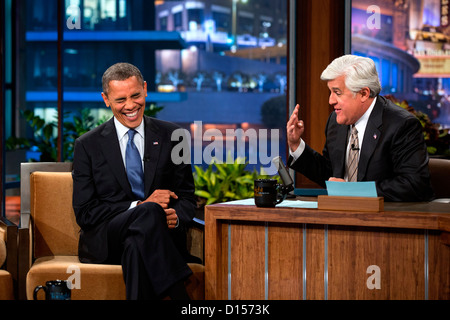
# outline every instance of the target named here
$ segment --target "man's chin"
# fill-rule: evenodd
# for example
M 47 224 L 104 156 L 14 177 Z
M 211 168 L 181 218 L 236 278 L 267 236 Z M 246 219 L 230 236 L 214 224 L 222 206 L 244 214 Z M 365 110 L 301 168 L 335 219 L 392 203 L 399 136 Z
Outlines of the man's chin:
M 143 118 L 142 114 L 140 117 L 139 114 L 136 118 L 130 119 L 125 116 L 122 116 L 122 120 L 120 122 L 125 126 L 129 128 L 135 128 L 139 126 L 141 123 Z

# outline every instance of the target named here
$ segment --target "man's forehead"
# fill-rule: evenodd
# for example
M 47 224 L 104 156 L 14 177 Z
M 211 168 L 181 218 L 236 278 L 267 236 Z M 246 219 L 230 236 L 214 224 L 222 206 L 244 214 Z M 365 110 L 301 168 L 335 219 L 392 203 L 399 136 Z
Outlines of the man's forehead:
M 124 80 L 113 80 L 109 81 L 108 86 L 109 90 L 112 91 L 119 91 L 133 89 L 131 90 L 137 91 L 142 90 L 145 86 L 145 81 L 141 86 L 141 83 L 134 76 Z
M 135 76 L 131 76 L 131 77 L 124 79 L 111 79 L 108 83 L 109 85 L 113 84 L 117 84 L 129 82 L 139 82 L 137 78 Z
M 327 83 L 328 86 L 330 90 L 339 90 L 343 91 L 345 88 L 345 80 L 344 76 L 342 76 L 335 79 L 329 80 Z

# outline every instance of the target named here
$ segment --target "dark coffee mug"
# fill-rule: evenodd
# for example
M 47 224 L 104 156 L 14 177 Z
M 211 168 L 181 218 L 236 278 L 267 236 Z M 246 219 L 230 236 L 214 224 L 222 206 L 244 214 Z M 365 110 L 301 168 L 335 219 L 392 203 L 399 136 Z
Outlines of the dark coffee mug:
M 39 290 L 42 289 L 44 290 L 46 300 L 71 300 L 71 291 L 67 285 L 67 281 L 63 280 L 54 280 L 52 281 L 47 281 L 45 286 L 40 285 L 35 288 L 33 296 L 34 300 L 37 300 L 37 295 Z
M 255 205 L 258 207 L 274 207 L 286 198 L 279 192 L 281 185 L 277 183 L 277 180 L 273 179 L 256 179 L 254 182 L 254 195 Z

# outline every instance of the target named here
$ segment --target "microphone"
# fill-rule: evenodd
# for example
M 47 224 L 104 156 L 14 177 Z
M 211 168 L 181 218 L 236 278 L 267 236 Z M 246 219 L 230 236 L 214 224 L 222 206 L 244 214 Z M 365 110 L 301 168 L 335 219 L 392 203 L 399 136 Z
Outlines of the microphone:
M 150 160 L 150 156 L 146 155 L 143 157 L 143 161 L 145 162 Z
M 279 156 L 272 159 L 272 162 L 276 167 L 278 171 L 280 177 L 283 183 L 281 186 L 281 191 L 283 195 L 284 199 L 287 196 L 290 191 L 294 190 L 294 186 L 293 185 L 294 183 L 285 166 L 280 156 Z
M 360 149 L 361 148 L 357 147 L 353 144 L 351 144 L 351 150 L 355 151 L 359 151 Z
M 280 156 L 279 156 L 272 159 L 272 163 L 274 164 L 277 169 L 282 181 L 284 186 L 292 185 L 293 183 L 293 181 L 286 168 Z

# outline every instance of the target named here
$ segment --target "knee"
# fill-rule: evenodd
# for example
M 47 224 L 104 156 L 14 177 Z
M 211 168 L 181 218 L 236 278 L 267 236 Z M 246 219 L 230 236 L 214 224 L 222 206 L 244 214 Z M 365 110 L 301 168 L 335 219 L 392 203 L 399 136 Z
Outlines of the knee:
M 165 215 L 165 211 L 164 210 L 159 204 L 152 202 L 145 202 L 134 208 L 136 209 L 135 210 L 135 214 L 139 216 L 139 219 L 145 219 L 149 224 L 148 220 L 152 220 L 153 223 L 166 223 Z

